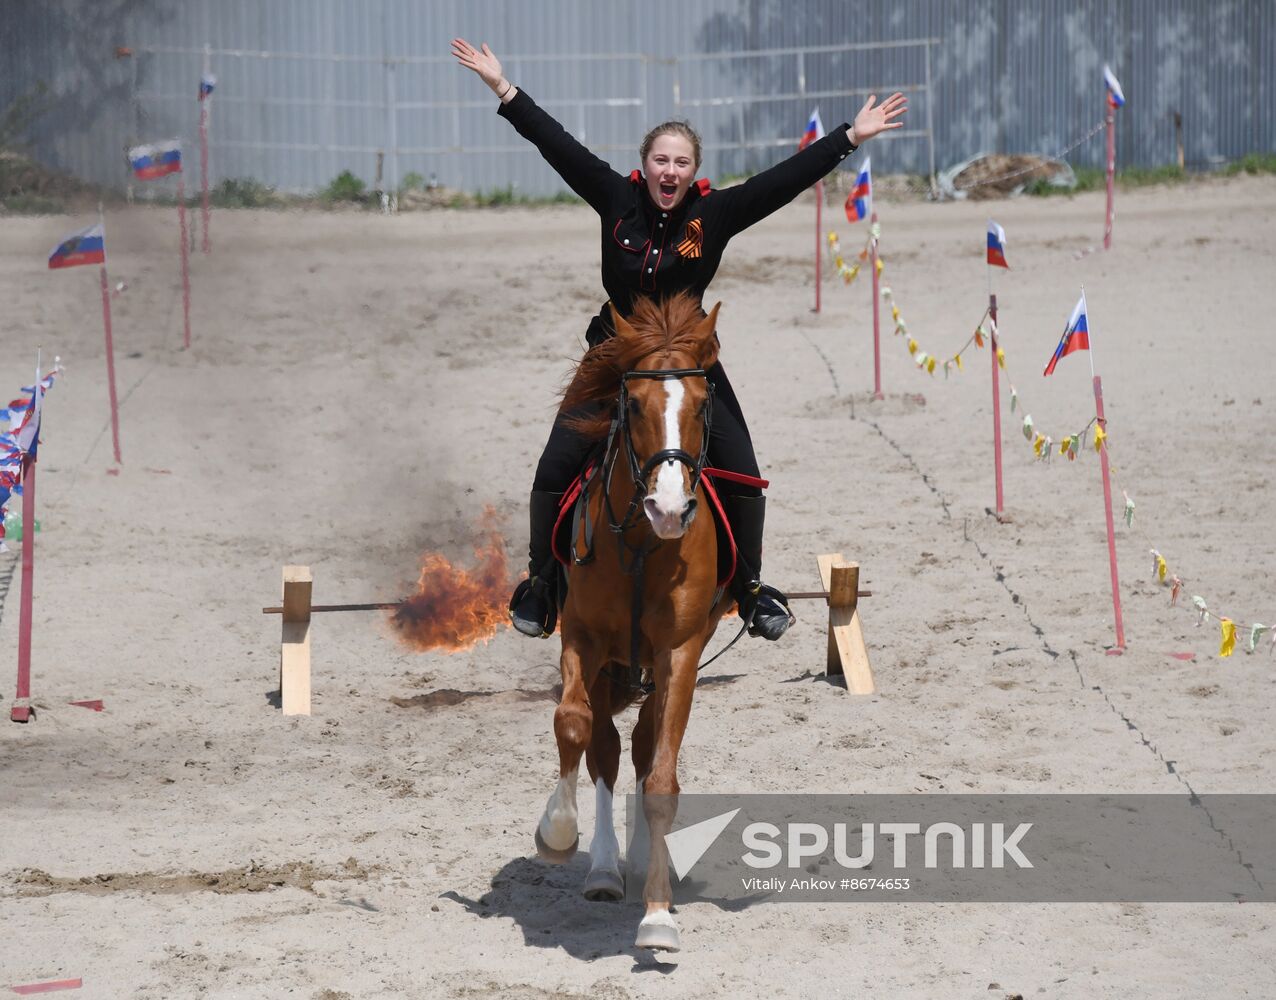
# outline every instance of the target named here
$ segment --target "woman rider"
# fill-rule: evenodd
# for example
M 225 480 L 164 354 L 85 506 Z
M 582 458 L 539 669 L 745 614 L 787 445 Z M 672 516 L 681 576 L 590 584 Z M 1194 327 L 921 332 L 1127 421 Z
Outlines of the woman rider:
M 879 106 L 871 95 L 848 127 L 845 123 L 791 157 L 735 187 L 715 192 L 706 179 L 693 182 L 701 161 L 700 138 L 685 122 L 667 122 L 651 130 L 640 145 L 641 170 L 624 177 L 578 142 L 524 92 L 504 78 L 500 62 L 485 43 L 479 51 L 459 37 L 452 42 L 452 52 L 461 65 L 476 72 L 500 99 L 498 113 L 537 148 L 546 161 L 601 217 L 602 282 L 611 299 L 590 322 L 586 335 L 590 347 L 613 335 L 608 305 L 628 316 L 637 296 L 664 297 L 686 291 L 701 300 L 730 238 L 792 201 L 870 137 L 903 124 L 898 119 L 906 110 L 905 97 L 897 92 Z M 530 499 L 529 578 L 518 586 L 510 603 L 510 616 L 517 631 L 534 636 L 552 635 L 557 615 L 551 537 L 561 495 L 579 472 L 589 446 L 563 426 L 559 414 L 539 462 Z M 777 640 L 793 621 L 782 594 L 760 582 L 765 499 L 757 487 L 719 479 L 717 486 L 738 547 L 738 567 L 733 587 L 742 620 L 751 621 L 750 634 Z M 758 478 L 759 471 L 745 419 L 720 362 L 706 372 L 716 394 L 708 457 L 711 466 Z

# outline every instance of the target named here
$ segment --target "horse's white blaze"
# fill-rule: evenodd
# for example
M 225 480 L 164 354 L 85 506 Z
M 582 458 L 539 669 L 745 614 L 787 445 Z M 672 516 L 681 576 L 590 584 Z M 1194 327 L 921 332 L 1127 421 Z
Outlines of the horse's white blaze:
M 573 770 L 560 778 L 548 801 L 539 825 L 540 835 L 547 845 L 557 851 L 563 851 L 572 847 L 578 837 L 578 812 L 576 798 L 578 770 Z
M 652 519 L 658 535 L 665 537 L 675 537 L 682 532 L 681 517 L 688 500 L 683 485 L 683 468 L 680 462 L 670 461 L 661 464 L 657 476 L 656 487 L 650 498 L 655 503 L 656 517 Z M 681 444 L 679 417 L 686 391 L 680 380 L 672 379 L 661 383 L 667 395 L 664 411 L 665 449 L 678 449 Z
M 596 782 L 596 804 L 594 836 L 590 848 L 591 870 L 607 869 L 619 871 L 619 846 L 614 827 L 613 808 L 613 795 L 601 777 Z

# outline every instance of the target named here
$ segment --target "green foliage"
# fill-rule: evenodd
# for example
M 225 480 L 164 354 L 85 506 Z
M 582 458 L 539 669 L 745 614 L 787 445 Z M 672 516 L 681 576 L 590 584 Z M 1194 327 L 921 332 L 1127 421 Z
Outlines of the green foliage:
M 582 204 L 582 200 L 570 191 L 561 191 L 549 196 L 532 196 L 517 194 L 512 184 L 486 192 L 478 190 L 468 204 L 478 208 L 517 206 L 533 207 L 551 205 Z M 461 204 L 457 204 L 458 199 L 453 199 L 453 204 L 449 207 L 464 207 L 465 203 L 461 198 Z
M 425 178 L 419 173 L 415 171 L 411 171 L 403 177 L 400 187 L 400 191 L 415 190 L 420 190 L 425 188 Z
M 1223 172 L 1225 175 L 1232 176 L 1244 173 L 1253 175 L 1276 173 L 1276 153 L 1268 152 L 1248 153 L 1239 160 L 1227 165 Z
M 1141 187 L 1162 184 L 1179 184 L 1190 179 L 1190 175 L 1176 164 L 1169 164 L 1156 167 L 1130 167 L 1117 172 L 1116 181 L 1123 187 Z
M 1104 171 L 1097 168 L 1074 167 L 1074 172 L 1077 182 L 1075 188 L 1070 188 L 1053 185 L 1047 180 L 1043 178 L 1036 178 L 1025 187 L 1025 193 L 1036 196 L 1070 195 L 1100 189 L 1105 186 L 1105 178 Z
M 367 199 L 366 186 L 364 181 L 354 175 L 348 170 L 344 170 L 319 194 L 322 200 L 329 203 L 346 202 L 364 203 Z
M 13 145 L 26 131 L 28 127 L 46 111 L 49 103 L 47 83 L 40 81 L 31 89 L 13 99 L 0 113 L 0 147 Z
M 59 199 L 33 194 L 20 193 L 0 198 L 0 206 L 6 211 L 14 214 L 35 215 L 45 215 L 62 214 L 67 211 L 66 205 Z
M 210 192 L 210 203 L 217 207 L 230 208 L 258 208 L 278 205 L 281 200 L 273 188 L 251 178 L 226 178 Z
M 495 207 L 512 205 L 516 203 L 513 185 L 507 185 L 503 187 L 494 189 L 488 193 L 480 191 L 476 192 L 475 200 L 478 207 Z

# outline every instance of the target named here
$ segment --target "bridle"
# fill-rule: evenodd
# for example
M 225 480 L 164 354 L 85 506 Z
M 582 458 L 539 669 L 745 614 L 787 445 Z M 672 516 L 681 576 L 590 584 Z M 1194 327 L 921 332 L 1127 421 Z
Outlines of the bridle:
M 694 497 L 701 480 L 707 458 L 712 422 L 714 388 L 704 369 L 696 369 L 634 370 L 626 372 L 622 377 L 617 409 L 609 439 L 605 463 L 607 467 L 607 485 L 610 486 L 611 476 L 620 449 L 612 447 L 615 433 L 619 429 L 634 487 L 634 491 L 624 517 L 618 523 L 610 504 L 610 489 L 605 493 L 610 529 L 621 536 L 622 548 L 631 548 L 623 541 L 623 533 L 635 524 L 647 492 L 647 481 L 652 471 L 665 462 L 678 461 L 690 471 L 690 494 Z M 656 452 L 640 464 L 633 442 L 630 415 L 629 380 L 673 381 L 693 377 L 705 378 L 708 393 L 703 411 L 703 431 L 699 455 L 694 457 L 683 448 L 667 448 Z
M 602 493 L 609 529 L 617 538 L 620 569 L 632 578 L 630 663 L 628 683 L 632 689 L 642 690 L 639 656 L 643 579 L 646 557 L 659 546 L 660 540 L 653 535 L 646 535 L 635 545 L 626 540 L 625 533 L 640 523 L 649 475 L 662 463 L 677 461 L 690 471 L 690 494 L 694 496 L 700 484 L 707 459 L 713 415 L 714 385 L 703 368 L 683 369 L 631 370 L 623 373 L 615 414 L 612 419 L 601 467 L 603 478 Z M 630 419 L 629 383 L 631 379 L 670 381 L 704 377 L 707 388 L 706 402 L 702 411 L 703 430 L 699 456 L 693 456 L 683 448 L 664 448 L 641 462 L 635 450 Z M 623 447 L 634 489 L 624 516 L 617 519 L 610 495 L 612 476 Z M 594 557 L 591 526 L 588 521 L 587 502 L 581 502 L 576 509 L 582 513 L 586 548 L 584 556 L 577 554 L 576 544 L 578 525 L 573 526 L 573 559 L 576 564 L 588 563 Z M 582 492 L 588 492 L 589 481 L 582 484 Z

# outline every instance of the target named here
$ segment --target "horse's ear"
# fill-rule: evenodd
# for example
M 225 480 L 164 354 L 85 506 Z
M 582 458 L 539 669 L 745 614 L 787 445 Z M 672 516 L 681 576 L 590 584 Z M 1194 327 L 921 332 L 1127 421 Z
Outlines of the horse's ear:
M 609 301 L 608 304 L 612 318 L 613 328 L 617 336 L 624 337 L 632 337 L 636 335 L 632 326 L 621 316 L 613 303 Z
M 696 338 L 703 346 L 703 352 L 700 361 L 700 366 L 707 369 L 717 362 L 719 347 L 719 341 L 716 335 L 716 321 L 721 305 L 720 300 L 699 324 L 696 329 Z

